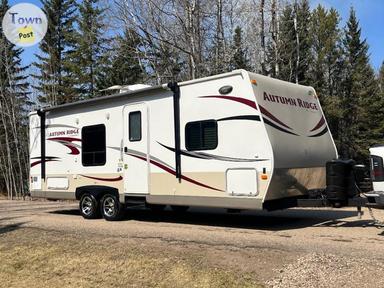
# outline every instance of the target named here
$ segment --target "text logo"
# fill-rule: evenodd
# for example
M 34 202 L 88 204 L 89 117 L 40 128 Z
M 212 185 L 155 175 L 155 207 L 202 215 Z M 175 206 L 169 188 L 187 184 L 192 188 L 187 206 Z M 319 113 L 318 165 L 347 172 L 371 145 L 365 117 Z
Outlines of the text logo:
M 308 102 L 299 98 L 293 98 L 276 95 L 269 94 L 265 92 L 264 91 L 263 97 L 264 101 L 273 102 L 292 106 L 296 106 L 302 108 L 315 110 L 319 110 L 316 103 Z
M 28 3 L 21 3 L 11 7 L 5 14 L 2 23 L 3 32 L 7 39 L 12 43 L 18 46 L 26 47 L 35 45 L 41 41 L 44 37 L 47 31 L 47 26 L 48 24 L 46 16 L 42 10 L 38 7 L 32 4 Z

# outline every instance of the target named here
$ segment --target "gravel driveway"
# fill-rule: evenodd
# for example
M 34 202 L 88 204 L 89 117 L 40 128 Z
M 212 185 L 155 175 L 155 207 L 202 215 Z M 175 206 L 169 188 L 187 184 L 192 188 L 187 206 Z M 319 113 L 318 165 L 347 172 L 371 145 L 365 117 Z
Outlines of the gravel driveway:
M 188 212 L 180 215 L 167 210 L 160 213 L 154 213 L 141 207 L 129 209 L 124 220 L 117 222 L 107 222 L 101 219 L 95 220 L 85 220 L 79 215 L 77 202 L 15 201 L 0 200 L 0 258 L 9 256 L 8 251 L 22 249 L 27 243 L 31 249 L 38 249 L 32 237 L 37 237 L 42 242 L 52 243 L 61 237 L 67 239 L 71 243 L 86 243 L 90 246 L 102 243 L 107 247 L 113 244 L 116 249 L 128 254 L 134 249 L 149 259 L 163 259 L 165 264 L 160 265 L 159 275 L 153 274 L 154 283 L 134 278 L 135 284 L 130 286 L 167 287 L 171 282 L 162 278 L 161 269 L 170 269 L 166 264 L 169 258 L 183 266 L 190 267 L 184 274 L 195 279 L 197 275 L 206 275 L 206 280 L 194 282 L 185 281 L 173 286 L 195 286 L 199 287 L 228 286 L 254 286 L 259 284 L 268 287 L 384 287 L 384 233 L 372 225 L 367 209 L 362 219 L 358 219 L 355 209 L 293 209 L 275 212 L 249 211 L 238 214 L 228 214 L 219 209 L 192 209 Z M 15 271 L 9 271 L 0 262 L 0 273 L 5 273 L 10 285 L 30 287 L 29 282 L 14 282 Z M 73 284 L 70 277 L 61 286 L 96 287 L 97 283 L 87 286 L 85 282 Z M 375 211 L 375 217 L 384 220 L 384 211 Z M 46 282 L 51 279 L 47 271 Z M 125 250 L 129 243 L 130 250 Z

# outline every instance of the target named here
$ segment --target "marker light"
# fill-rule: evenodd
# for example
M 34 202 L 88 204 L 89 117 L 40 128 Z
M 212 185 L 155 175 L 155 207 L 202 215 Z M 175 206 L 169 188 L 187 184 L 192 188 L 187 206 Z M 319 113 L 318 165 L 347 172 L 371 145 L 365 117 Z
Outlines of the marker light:
M 257 81 L 254 79 L 252 79 L 251 82 L 253 85 L 257 85 Z
M 267 180 L 268 179 L 268 175 L 266 174 L 262 174 L 261 177 L 262 180 Z

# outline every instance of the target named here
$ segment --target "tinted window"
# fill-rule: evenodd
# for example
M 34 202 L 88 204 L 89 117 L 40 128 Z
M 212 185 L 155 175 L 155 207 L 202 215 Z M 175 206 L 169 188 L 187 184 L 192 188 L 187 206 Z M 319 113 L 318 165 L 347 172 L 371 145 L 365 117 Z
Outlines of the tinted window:
M 129 139 L 131 142 L 136 141 L 140 141 L 142 137 L 141 130 L 141 113 L 140 111 L 137 111 L 129 113 Z
M 371 158 L 371 164 L 372 180 L 375 181 L 384 181 L 384 173 L 383 158 L 378 156 L 372 155 Z
M 82 128 L 82 162 L 83 166 L 103 166 L 106 162 L 106 136 L 105 125 L 102 124 L 100 125 L 87 126 Z
M 185 137 L 186 137 L 185 141 L 187 150 L 191 151 L 192 150 L 211 150 L 216 148 L 218 144 L 217 126 L 217 122 L 214 120 L 208 120 L 204 121 L 191 122 L 187 123 L 185 129 Z

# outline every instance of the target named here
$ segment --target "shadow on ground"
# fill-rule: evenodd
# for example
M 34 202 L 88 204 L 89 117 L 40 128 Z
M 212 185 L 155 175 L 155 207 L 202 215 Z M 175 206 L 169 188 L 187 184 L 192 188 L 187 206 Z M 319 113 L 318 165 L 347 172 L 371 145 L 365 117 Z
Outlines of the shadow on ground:
M 206 226 L 264 230 L 279 231 L 302 228 L 311 226 L 318 227 L 357 227 L 372 226 L 372 220 L 359 220 L 355 211 L 335 210 L 290 209 L 272 212 L 262 211 L 245 211 L 241 213 L 228 213 L 222 209 L 216 209 L 194 208 L 184 213 L 177 213 L 167 209 L 160 212 L 155 212 L 148 209 L 140 208 L 127 208 L 125 218 L 121 221 L 132 221 L 155 222 L 181 224 L 201 225 Z M 48 213 L 67 215 L 81 217 L 78 209 L 71 209 L 67 210 L 55 210 Z M 343 221 L 343 218 L 355 217 L 356 221 L 349 219 L 349 221 Z
M 1 225 L 0 223 L 0 235 L 8 233 L 16 230 L 21 229 L 23 224 L 28 223 L 26 222 L 20 222 L 18 223 L 14 223 L 5 225 Z

